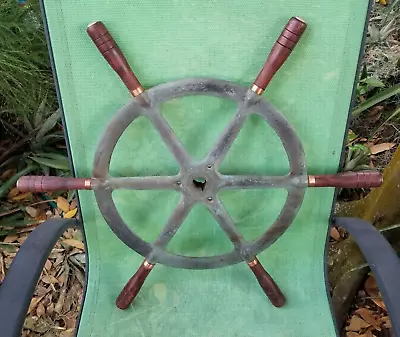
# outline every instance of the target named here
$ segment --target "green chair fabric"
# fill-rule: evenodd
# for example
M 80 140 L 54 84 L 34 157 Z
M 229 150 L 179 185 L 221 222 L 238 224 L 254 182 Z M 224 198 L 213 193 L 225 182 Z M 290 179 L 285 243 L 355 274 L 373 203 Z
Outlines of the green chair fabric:
M 290 0 L 249 2 L 236 0 L 204 1 L 87 0 L 83 1 L 42 0 L 75 174 L 80 177 L 90 176 L 94 153 L 101 134 L 116 111 L 130 100 L 129 93 L 101 56 L 86 33 L 86 26 L 97 19 L 104 22 L 126 55 L 134 71 L 145 87 L 187 77 L 214 77 L 249 86 L 258 74 L 273 43 L 290 17 L 299 16 L 306 20 L 309 26 L 299 45 L 263 95 L 287 117 L 302 141 L 310 174 L 334 173 L 338 170 L 369 3 L 364 0 L 311 1 Z M 272 246 L 258 257 L 279 285 L 287 298 L 287 305 L 278 309 L 271 305 L 245 263 L 215 270 L 184 270 L 156 265 L 134 303 L 125 311 L 118 310 L 114 303 L 119 292 L 144 259 L 120 242 L 110 230 L 99 211 L 92 191 L 79 192 L 88 256 L 88 273 L 87 286 L 78 333 L 78 337 L 184 336 L 188 337 L 269 336 L 295 337 L 336 336 L 326 285 L 324 257 L 328 225 L 334 194 L 334 189 L 309 189 L 298 216 L 288 231 Z M 235 106 L 232 102 L 213 97 L 186 97 L 163 104 L 163 114 L 194 158 L 202 159 L 234 113 Z M 251 116 L 221 167 L 222 173 L 243 174 L 287 174 L 288 160 L 278 137 L 260 117 Z M 143 117 L 134 122 L 123 135 L 112 158 L 111 173 L 116 176 L 175 174 L 179 168 L 149 121 Z M 248 190 L 223 192 L 220 197 L 246 239 L 254 239 L 274 221 L 285 200 L 286 190 Z M 118 209 L 132 228 L 146 240 L 154 240 L 180 197 L 176 192 L 118 191 L 113 194 Z M 173 253 L 205 256 L 229 251 L 233 246 L 205 208 L 196 205 L 167 249 Z

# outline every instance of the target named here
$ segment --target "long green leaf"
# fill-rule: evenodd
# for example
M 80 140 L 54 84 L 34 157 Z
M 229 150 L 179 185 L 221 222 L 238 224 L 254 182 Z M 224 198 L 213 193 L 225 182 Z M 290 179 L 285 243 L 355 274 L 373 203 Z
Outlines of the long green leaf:
M 7 224 L 14 222 L 23 218 L 23 213 L 19 212 L 16 213 L 11 215 L 9 215 L 3 216 L 0 220 L 0 227 L 4 227 L 4 226 L 8 227 Z
M 60 119 L 61 117 L 60 112 L 58 109 L 57 111 L 50 115 L 43 124 L 36 136 L 36 139 L 40 139 L 51 130 L 52 130 Z
M 0 251 L 2 250 L 10 253 L 14 253 L 18 250 L 16 246 L 11 244 L 0 243 Z
M 25 115 L 24 113 L 23 118 L 24 125 L 28 132 L 32 133 L 34 129 L 26 113 Z
M 14 184 L 15 186 L 15 184 L 19 178 L 27 174 L 32 171 L 37 167 L 34 166 L 28 166 L 28 167 L 21 171 L 16 174 L 8 180 L 1 186 L 0 187 L 0 197 L 1 199 Z
M 65 156 L 61 154 L 52 152 L 40 152 L 35 154 L 38 155 L 36 156 L 48 158 L 56 160 L 59 160 L 68 161 L 68 157 Z
M 12 229 L 8 230 L 0 230 L 0 237 L 3 236 L 12 235 L 16 233 L 16 230 Z
M 380 88 L 385 87 L 385 84 L 381 81 L 378 79 L 371 77 L 365 79 L 360 81 L 361 82 L 365 83 L 370 86 L 375 88 L 380 87 Z
M 397 84 L 397 85 L 382 91 L 359 105 L 352 112 L 352 116 L 353 118 L 358 116 L 363 112 L 375 105 L 395 95 L 400 94 L 400 84 Z
M 33 160 L 38 163 L 49 167 L 66 171 L 69 171 L 69 163 L 67 159 L 53 159 L 42 157 L 35 156 L 33 157 L 29 157 Z
M 385 124 L 386 124 L 392 119 L 398 115 L 399 113 L 400 115 L 400 107 L 398 107 L 382 124 L 377 128 L 376 129 L 373 133 L 374 136 Z
M 4 223 L 6 224 L 2 224 L 2 227 L 24 227 L 30 225 L 34 225 L 39 223 L 39 221 L 27 219 L 21 219 L 17 220 L 11 221 Z

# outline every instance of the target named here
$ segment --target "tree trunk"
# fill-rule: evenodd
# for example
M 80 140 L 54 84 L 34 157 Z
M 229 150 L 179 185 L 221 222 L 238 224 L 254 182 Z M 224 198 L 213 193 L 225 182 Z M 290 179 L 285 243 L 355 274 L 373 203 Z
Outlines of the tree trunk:
M 328 261 L 328 277 L 332 291 L 332 302 L 334 309 L 338 326 L 342 326 L 354 297 L 362 281 L 369 269 L 364 266 L 366 262 L 354 241 L 350 237 L 340 242 L 329 244 Z M 358 217 L 374 224 L 377 228 L 381 229 L 389 225 L 400 222 L 400 209 L 399 205 L 400 195 L 400 148 L 398 148 L 391 161 L 384 172 L 384 181 L 382 186 L 373 190 L 363 199 L 353 202 L 340 204 L 334 216 Z M 389 241 L 400 240 L 400 230 L 396 229 L 391 231 L 387 232 L 386 236 Z

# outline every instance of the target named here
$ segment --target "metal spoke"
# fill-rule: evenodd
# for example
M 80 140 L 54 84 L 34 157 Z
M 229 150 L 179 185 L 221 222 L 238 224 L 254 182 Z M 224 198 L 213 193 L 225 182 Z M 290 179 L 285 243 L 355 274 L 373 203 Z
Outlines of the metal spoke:
M 176 233 L 189 213 L 192 207 L 193 203 L 189 202 L 183 195 L 181 199 L 168 220 L 166 225 L 158 237 L 154 245 L 161 248 L 165 248 Z
M 156 128 L 165 143 L 174 156 L 181 167 L 185 167 L 189 163 L 191 159 L 184 146 L 182 143 L 177 137 L 172 129 L 168 123 L 165 119 L 157 109 L 152 108 L 145 110 L 147 116 L 151 121 Z
M 143 177 L 132 177 L 110 178 L 109 183 L 112 189 L 122 189 L 145 190 L 157 190 L 176 189 L 176 182 L 179 180 L 177 176 L 147 176 Z
M 222 162 L 226 155 L 228 151 L 231 147 L 234 141 L 237 137 L 245 122 L 247 115 L 245 112 L 246 107 L 248 103 L 246 101 L 240 104 L 233 118 L 227 126 L 220 137 L 207 156 L 207 162 L 212 163 L 217 166 Z
M 243 175 L 245 176 L 237 175 L 222 175 L 220 179 L 219 188 L 224 189 L 248 189 L 271 188 L 286 188 L 299 185 L 299 178 L 290 175 L 284 176 L 256 176 L 258 175 L 251 176 Z
M 240 250 L 242 246 L 245 242 L 241 234 L 237 231 L 236 226 L 233 220 L 229 214 L 226 210 L 221 201 L 217 197 L 216 199 L 206 204 L 207 207 L 210 212 L 218 223 L 222 229 L 227 235 L 237 249 Z

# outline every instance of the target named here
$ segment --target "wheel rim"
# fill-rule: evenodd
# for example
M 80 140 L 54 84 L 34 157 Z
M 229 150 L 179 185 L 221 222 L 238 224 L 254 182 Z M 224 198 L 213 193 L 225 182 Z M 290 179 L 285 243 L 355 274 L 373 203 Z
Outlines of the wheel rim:
M 226 81 L 214 79 L 193 78 L 171 82 L 154 87 L 134 99 L 117 112 L 102 135 L 95 154 L 93 174 L 95 181 L 93 187 L 99 208 L 104 218 L 117 237 L 129 247 L 146 258 L 149 262 L 187 269 L 207 269 L 223 267 L 251 259 L 274 243 L 289 227 L 295 218 L 302 203 L 307 185 L 307 173 L 304 152 L 300 141 L 295 132 L 283 115 L 267 101 L 246 88 Z M 193 161 L 166 121 L 159 112 L 159 105 L 169 100 L 192 95 L 202 95 L 215 96 L 237 101 L 238 108 L 233 118 L 207 156 L 199 162 Z M 125 129 L 139 116 L 146 116 L 153 123 L 180 166 L 179 175 L 166 177 L 142 177 L 112 178 L 109 173 L 109 165 L 114 148 Z M 279 177 L 267 176 L 239 176 L 223 175 L 218 172 L 218 168 L 250 114 L 259 114 L 275 131 L 281 140 L 289 159 L 290 171 L 288 175 Z M 113 190 L 121 188 L 142 189 L 169 189 L 181 192 L 181 199 L 155 243 L 145 242 L 129 228 L 118 212 L 112 197 Z M 245 241 L 238 231 L 232 219 L 217 196 L 217 191 L 235 188 L 285 188 L 288 193 L 286 201 L 275 222 L 255 241 Z M 164 250 L 194 205 L 200 202 L 204 204 L 233 243 L 234 249 L 226 254 L 207 257 L 193 257 L 174 254 Z

